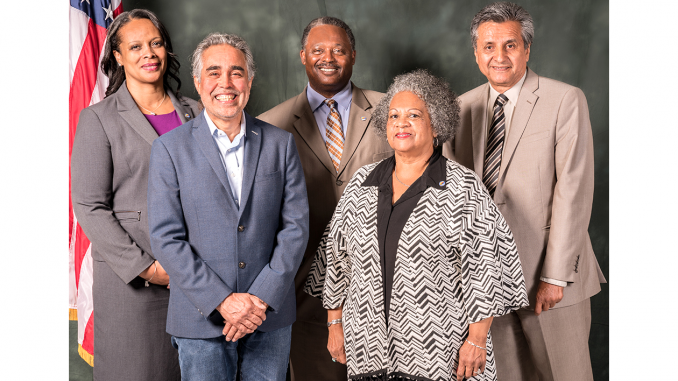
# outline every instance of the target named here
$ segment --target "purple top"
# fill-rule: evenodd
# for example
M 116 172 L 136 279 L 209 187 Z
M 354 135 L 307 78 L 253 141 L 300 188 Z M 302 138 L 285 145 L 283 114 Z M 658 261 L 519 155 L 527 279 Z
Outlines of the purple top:
M 158 134 L 160 136 L 168 132 L 182 124 L 182 123 L 175 109 L 173 112 L 167 114 L 159 115 L 155 115 L 143 114 Z

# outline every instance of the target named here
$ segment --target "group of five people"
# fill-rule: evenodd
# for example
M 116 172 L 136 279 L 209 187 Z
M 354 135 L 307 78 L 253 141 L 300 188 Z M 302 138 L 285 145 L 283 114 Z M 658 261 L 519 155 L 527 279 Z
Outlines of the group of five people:
M 530 15 L 517 4 L 503 2 L 486 5 L 471 22 L 471 36 L 477 64 L 489 81 L 457 98 L 446 81 L 422 69 L 397 76 L 385 94 L 356 87 L 350 80 L 356 57 L 355 39 L 349 26 L 333 16 L 312 20 L 302 33 L 300 57 L 309 81 L 303 92 L 255 118 L 245 112 L 255 74 L 254 58 L 245 40 L 233 34 L 210 33 L 192 55 L 192 74 L 200 102 L 181 96 L 177 62 L 168 32 L 152 12 L 140 9 L 122 13 L 110 26 L 101 68 L 111 81 L 104 100 L 81 112 L 71 158 L 73 210 L 92 244 L 93 266 L 95 380 L 285 380 L 288 364 L 293 380 L 592 380 L 589 352 L 590 300 L 604 282 L 587 231 L 593 196 L 593 141 L 586 100 L 580 89 L 537 75 L 527 67 L 534 30 Z

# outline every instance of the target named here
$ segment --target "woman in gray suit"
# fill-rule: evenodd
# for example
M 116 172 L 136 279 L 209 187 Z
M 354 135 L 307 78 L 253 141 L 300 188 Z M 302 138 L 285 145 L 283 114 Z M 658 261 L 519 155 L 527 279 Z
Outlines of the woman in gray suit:
M 153 256 L 150 245 L 147 218 L 147 181 L 151 145 L 155 138 L 195 117 L 199 111 L 197 102 L 179 95 L 180 81 L 178 75 L 179 65 L 166 29 L 152 12 L 140 8 L 120 14 L 109 27 L 101 67 L 110 82 L 104 100 L 83 110 L 80 115 L 71 158 L 71 194 L 75 215 L 92 244 L 93 278 L 95 380 L 163 380 L 180 380 L 180 372 L 176 350 L 171 346 L 170 337 L 165 331 L 169 294 L 169 276 Z M 170 79 L 177 81 L 176 92 L 169 85 Z

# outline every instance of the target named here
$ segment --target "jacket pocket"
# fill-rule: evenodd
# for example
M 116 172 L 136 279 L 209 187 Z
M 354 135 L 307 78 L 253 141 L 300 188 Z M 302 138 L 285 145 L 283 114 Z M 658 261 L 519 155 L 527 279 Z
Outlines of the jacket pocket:
M 281 172 L 282 171 L 276 171 L 274 172 L 266 173 L 259 175 L 258 173 L 255 177 L 254 182 L 259 182 L 266 181 L 279 176 Z
M 118 221 L 123 222 L 129 222 L 140 221 L 141 211 L 113 211 L 113 215 Z
M 525 143 L 541 140 L 549 137 L 550 135 L 550 131 L 546 130 L 548 131 L 543 131 L 522 137 L 521 141 Z

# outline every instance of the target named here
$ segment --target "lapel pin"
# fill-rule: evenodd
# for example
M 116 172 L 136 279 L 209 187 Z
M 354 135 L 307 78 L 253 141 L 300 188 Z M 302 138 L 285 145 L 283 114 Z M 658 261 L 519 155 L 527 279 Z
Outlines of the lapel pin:
M 361 116 L 361 120 L 363 121 L 366 121 L 367 119 L 367 118 L 363 116 L 362 118 Z
M 439 184 L 439 186 L 444 186 L 445 185 L 445 181 L 440 181 Z
M 256 135 L 258 135 L 258 133 L 256 133 L 256 132 L 252 130 L 251 132 Z
M 190 119 L 191 116 L 187 113 L 186 112 L 185 117 L 188 119 Z

